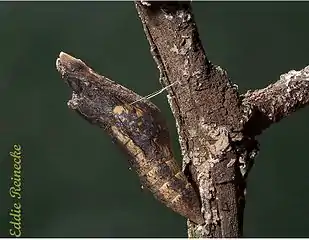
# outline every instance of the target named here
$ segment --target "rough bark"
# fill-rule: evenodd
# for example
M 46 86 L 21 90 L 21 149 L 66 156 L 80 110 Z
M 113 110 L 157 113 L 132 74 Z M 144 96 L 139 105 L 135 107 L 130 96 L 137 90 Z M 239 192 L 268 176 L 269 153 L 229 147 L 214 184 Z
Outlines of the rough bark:
M 151 47 L 151 51 L 160 71 L 160 81 L 165 86 L 179 81 L 168 89 L 168 99 L 176 121 L 183 158 L 184 170 L 189 169 L 193 179 L 198 187 L 202 203 L 202 209 L 206 222 L 205 226 L 198 226 L 189 222 L 189 237 L 236 237 L 241 235 L 242 225 L 244 190 L 245 183 L 239 168 L 239 158 L 242 154 L 245 158 L 249 155 L 245 148 L 240 155 L 238 151 L 247 139 L 242 133 L 245 121 L 248 117 L 248 113 L 242 105 L 235 86 L 229 80 L 225 71 L 209 62 L 206 56 L 199 37 L 198 32 L 189 2 L 151 2 L 150 6 L 136 2 L 136 7 L 143 24 L 146 35 Z
M 300 71 L 292 71 L 281 76 L 279 81 L 263 89 L 249 92 L 243 95 L 239 94 L 236 86 L 231 83 L 226 72 L 221 68 L 213 64 L 208 60 L 200 39 L 192 11 L 190 2 L 156 2 L 142 1 L 135 3 L 137 11 L 142 23 L 154 59 L 157 64 L 160 74 L 160 81 L 163 86 L 171 86 L 167 88 L 168 100 L 176 121 L 183 160 L 183 170 L 189 180 L 196 188 L 201 201 L 201 211 L 205 220 L 204 224 L 198 225 L 188 220 L 188 237 L 242 237 L 243 215 L 245 203 L 246 179 L 258 150 L 258 143 L 254 138 L 273 123 L 277 122 L 296 110 L 308 104 L 309 100 L 309 66 Z M 88 80 L 90 70 L 79 71 L 80 79 Z M 73 74 L 62 68 L 62 74 Z M 95 109 L 86 109 L 91 111 Z
M 243 214 L 245 203 L 246 179 L 258 150 L 258 144 L 254 137 L 272 124 L 307 104 L 309 100 L 308 91 L 309 69 L 308 67 L 301 71 L 293 71 L 281 76 L 281 80 L 265 89 L 249 92 L 242 96 L 238 95 L 237 88 L 229 80 L 226 72 L 221 68 L 212 64 L 207 58 L 199 37 L 197 28 L 189 2 L 136 2 L 136 7 L 147 38 L 151 47 L 151 52 L 158 66 L 160 73 L 160 81 L 164 87 L 173 84 L 168 90 L 168 99 L 176 121 L 183 158 L 183 167 L 191 177 L 198 187 L 202 203 L 202 210 L 207 224 L 197 226 L 188 220 L 188 237 L 240 237 L 242 233 Z
M 309 101 L 309 94 L 308 90 L 309 86 L 309 65 L 303 69 L 299 71 L 292 70 L 287 73 L 280 76 L 280 80 L 263 89 L 247 92 L 243 97 L 243 104 L 251 106 L 253 110 L 253 115 L 247 125 L 248 134 L 257 135 L 272 124 L 279 121 L 293 112 L 307 105 Z

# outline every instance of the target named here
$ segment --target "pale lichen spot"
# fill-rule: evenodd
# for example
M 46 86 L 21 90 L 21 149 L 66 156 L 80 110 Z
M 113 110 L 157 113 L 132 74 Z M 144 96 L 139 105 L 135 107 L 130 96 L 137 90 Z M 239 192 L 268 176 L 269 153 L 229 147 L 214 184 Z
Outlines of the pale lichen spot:
M 202 231 L 203 228 L 205 228 L 201 225 L 200 224 L 197 228 L 197 231 Z
M 148 7 L 152 5 L 151 4 L 150 1 L 141 0 L 141 2 L 140 0 L 141 4 Z
M 176 45 L 174 44 L 172 48 L 171 47 L 170 51 L 175 53 L 178 54 L 179 52 L 179 51 Z
M 169 20 L 172 20 L 174 18 L 173 15 L 169 14 L 164 14 L 165 18 Z
M 73 110 L 78 108 L 79 104 L 80 101 L 83 100 L 83 97 L 81 97 L 75 93 L 72 94 L 72 99 L 67 102 L 68 107 L 72 109 L 73 109 Z

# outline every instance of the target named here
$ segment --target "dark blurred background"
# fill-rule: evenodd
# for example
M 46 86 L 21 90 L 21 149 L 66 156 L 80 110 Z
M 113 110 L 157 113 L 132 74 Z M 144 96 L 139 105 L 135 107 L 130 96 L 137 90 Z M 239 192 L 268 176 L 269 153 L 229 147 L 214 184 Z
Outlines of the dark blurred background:
M 9 236 L 9 210 L 13 204 L 8 190 L 11 185 L 12 159 L 9 155 L 14 143 L 22 146 L 22 165 L 23 187 L 22 199 L 23 217 L 22 237 L 186 237 L 186 220 L 165 207 L 154 199 L 150 193 L 141 190 L 139 180 L 134 172 L 128 170 L 129 165 L 126 157 L 103 131 L 91 125 L 69 109 L 65 103 L 71 98 L 71 91 L 61 80 L 55 68 L 55 61 L 60 51 L 64 51 L 82 59 L 98 72 L 132 89 L 141 95 L 146 95 L 160 88 L 157 69 L 149 52 L 149 46 L 132 2 L 47 2 L 43 3 L 17 2 L 0 2 L 1 55 L 0 63 L 0 236 Z M 309 2 L 278 2 L 274 3 L 260 2 L 194 2 L 193 7 L 203 43 L 210 60 L 226 69 L 241 91 L 264 87 L 279 79 L 280 75 L 292 69 L 299 70 L 309 64 L 308 51 Z M 260 138 L 261 150 L 249 178 L 247 205 L 245 213 L 244 233 L 246 237 L 292 237 L 309 236 L 309 181 L 307 172 L 309 168 L 308 137 L 309 108 L 305 108 L 267 130 Z M 174 121 L 166 100 L 166 92 L 153 99 L 167 117 L 172 134 L 174 147 L 177 157 L 181 160 Z

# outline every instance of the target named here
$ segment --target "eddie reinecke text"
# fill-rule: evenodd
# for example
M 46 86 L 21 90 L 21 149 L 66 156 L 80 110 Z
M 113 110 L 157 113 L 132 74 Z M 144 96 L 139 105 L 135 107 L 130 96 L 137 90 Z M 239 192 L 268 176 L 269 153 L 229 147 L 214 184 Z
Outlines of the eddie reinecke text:
M 9 225 L 10 223 L 9 234 L 12 236 L 17 237 L 21 237 L 22 235 L 22 206 L 21 202 L 22 196 L 22 148 L 19 144 L 15 144 L 13 147 L 13 152 L 12 150 L 9 154 L 11 158 L 13 167 L 12 170 L 11 178 L 11 182 L 9 190 L 9 194 L 12 199 L 12 206 L 9 211 L 10 220 Z

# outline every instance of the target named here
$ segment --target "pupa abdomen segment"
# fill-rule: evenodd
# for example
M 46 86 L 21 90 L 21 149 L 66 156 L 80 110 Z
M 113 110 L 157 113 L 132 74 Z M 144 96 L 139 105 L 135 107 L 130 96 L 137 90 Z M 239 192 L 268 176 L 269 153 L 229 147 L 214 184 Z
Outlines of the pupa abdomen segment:
M 176 212 L 188 218 L 192 221 L 200 224 L 204 222 L 201 212 L 199 200 L 197 195 L 191 184 L 190 184 L 174 158 L 171 148 L 168 130 L 164 122 L 160 119 L 159 112 L 154 108 L 148 108 L 147 105 L 135 103 L 133 106 L 128 104 L 116 106 L 113 111 L 117 120 L 115 125 L 111 127 L 111 133 L 132 157 L 131 164 L 138 174 L 142 185 L 151 191 L 157 199 Z
M 61 73 L 61 77 L 66 81 L 73 91 L 72 99 L 68 103 L 69 107 L 77 112 L 90 123 L 95 124 L 107 131 L 131 157 L 130 163 L 137 173 L 143 186 L 149 189 L 157 199 L 176 212 L 196 223 L 200 224 L 205 223 L 201 211 L 199 198 L 193 187 L 188 181 L 184 174 L 175 160 L 171 149 L 171 145 L 168 130 L 158 108 L 148 100 L 141 100 L 140 96 L 132 91 L 96 73 L 82 61 L 62 52 L 56 62 L 57 70 Z

